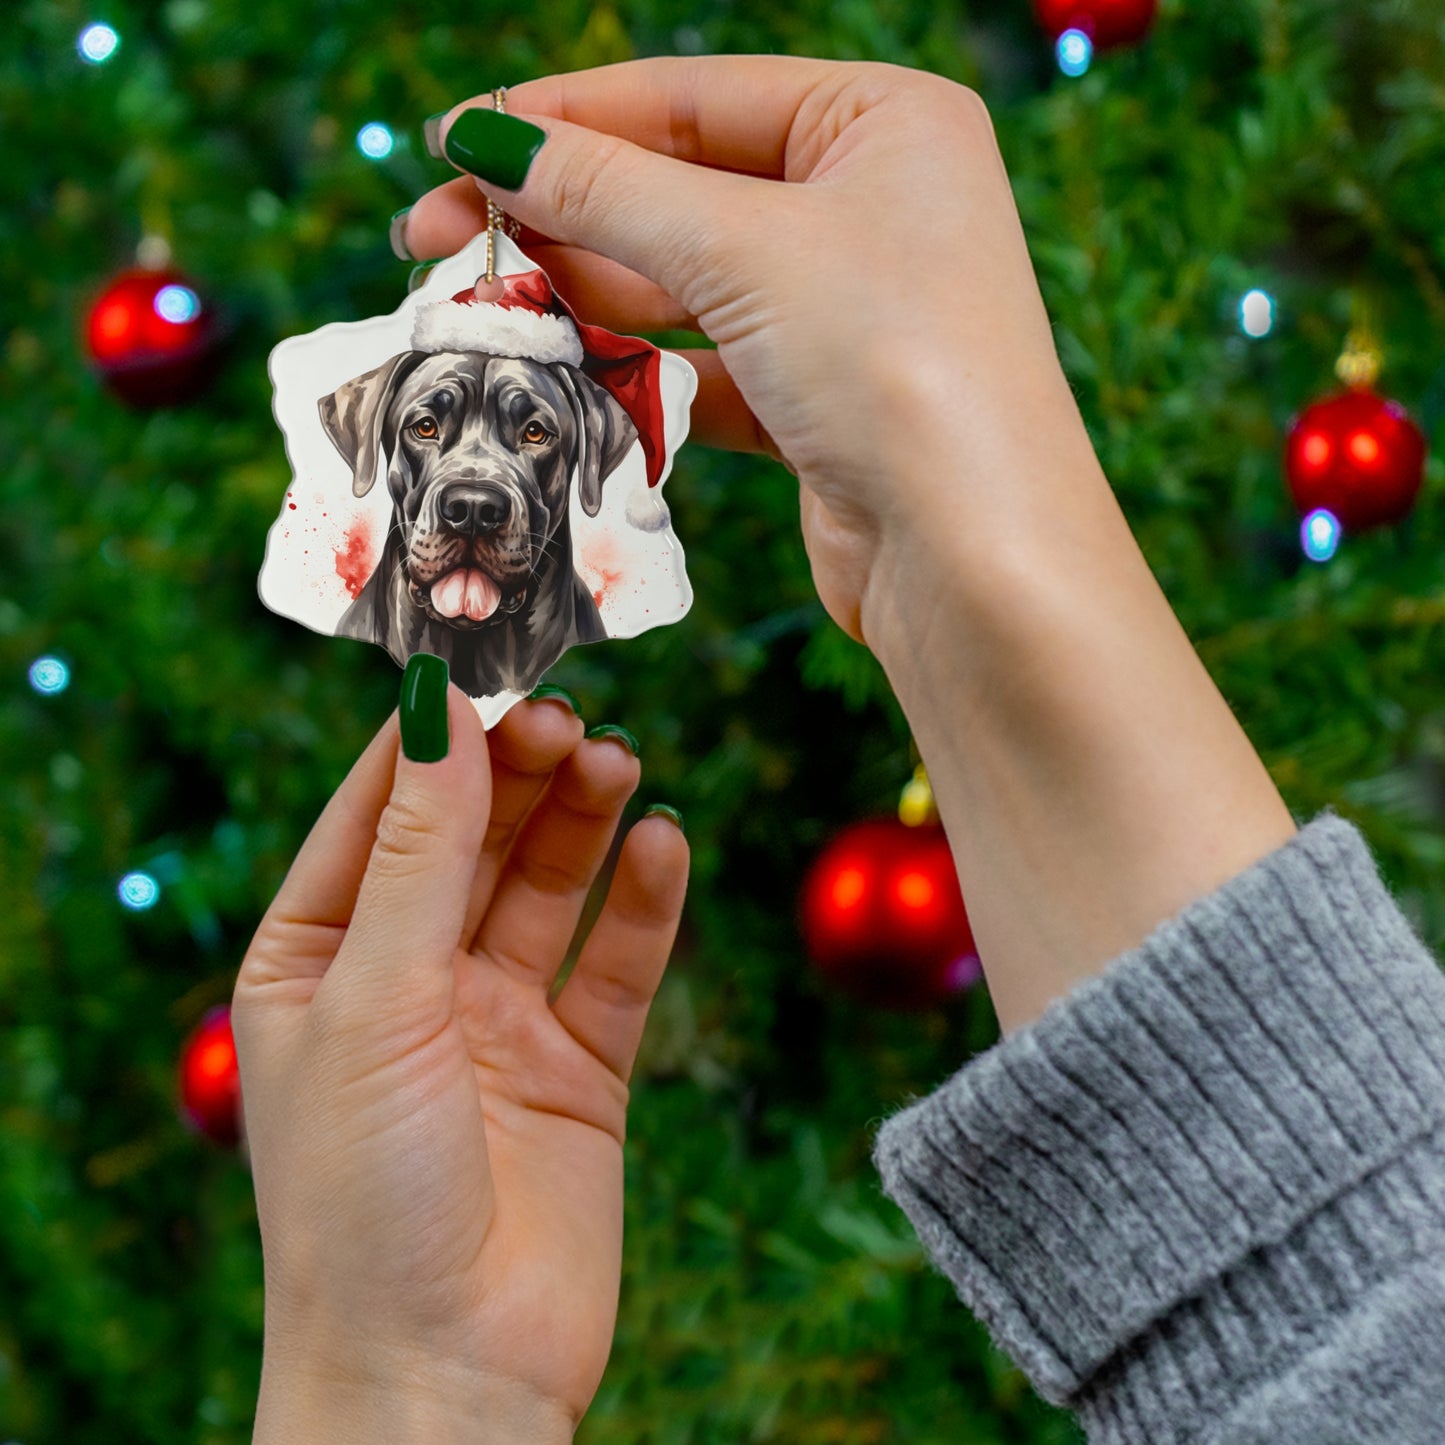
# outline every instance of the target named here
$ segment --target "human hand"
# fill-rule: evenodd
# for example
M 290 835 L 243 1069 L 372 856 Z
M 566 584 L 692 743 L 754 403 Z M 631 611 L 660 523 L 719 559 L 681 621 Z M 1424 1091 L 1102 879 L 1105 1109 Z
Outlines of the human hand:
M 383 727 L 322 814 L 259 928 L 238 976 L 232 1010 L 265 1263 L 266 1348 L 255 1439 L 568 1440 L 599 1385 L 614 1333 L 620 1276 L 627 1080 L 678 923 L 688 868 L 682 832 L 663 818 L 646 818 L 629 832 L 603 909 L 555 1003 L 547 999 L 640 768 L 629 747 L 606 737 L 584 740 L 581 720 L 555 701 L 521 702 L 487 735 L 463 693 L 447 689 L 450 750 L 440 762 L 418 763 L 399 754 L 396 715 Z
M 644 60 L 528 82 L 508 90 L 507 113 L 539 124 L 548 135 L 517 192 L 465 176 L 422 196 L 405 219 L 405 242 L 414 256 L 447 256 L 485 227 L 487 194 L 525 226 L 520 242 L 586 320 L 623 331 L 699 328 L 718 348 L 682 352 L 700 373 L 691 434 L 709 444 L 769 451 L 799 476 L 804 537 L 822 603 L 851 636 L 879 645 L 868 593 L 907 586 L 936 542 L 972 533 L 997 548 L 1017 535 L 1023 514 L 1048 526 L 1058 493 L 1085 468 L 1103 480 L 1058 357 L 986 106 L 974 92 L 930 74 L 890 66 L 755 56 Z M 444 142 L 465 109 L 492 105 L 486 95 L 463 103 L 440 122 Z

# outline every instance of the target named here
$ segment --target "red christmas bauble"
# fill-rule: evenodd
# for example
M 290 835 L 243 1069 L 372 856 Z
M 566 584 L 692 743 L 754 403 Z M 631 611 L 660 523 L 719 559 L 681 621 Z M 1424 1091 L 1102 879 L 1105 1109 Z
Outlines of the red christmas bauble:
M 919 1009 L 935 1006 L 980 978 L 981 970 L 950 850 L 942 827 L 936 824 L 910 827 L 892 818 L 865 820 L 843 830 L 817 857 L 804 880 L 800 903 L 803 934 L 811 961 L 833 985 L 861 1001 L 886 1008 Z
M 1133 44 L 1143 39 L 1151 27 L 1157 11 L 1157 0 L 1035 0 L 1035 9 L 1039 22 L 1052 40 L 1071 29 L 1077 29 L 1087 35 L 1096 51 Z
M 1399 403 L 1382 397 L 1368 388 L 1354 388 L 1309 405 L 1291 424 L 1285 447 L 1285 471 L 1291 495 L 1302 517 L 1322 507 L 1332 513 L 1347 533 L 1402 520 L 1409 512 L 1422 485 L 1426 452 L 1426 438 Z
M 125 401 L 144 408 L 192 400 L 212 380 L 218 355 L 216 318 L 193 285 L 181 274 L 169 269 L 133 269 L 118 276 L 94 302 L 86 321 L 86 350 L 109 387 Z
M 228 1007 L 220 1006 L 208 1012 L 183 1045 L 179 1067 L 179 1093 L 184 1119 L 196 1129 L 221 1145 L 233 1148 L 240 1140 L 240 1078 Z

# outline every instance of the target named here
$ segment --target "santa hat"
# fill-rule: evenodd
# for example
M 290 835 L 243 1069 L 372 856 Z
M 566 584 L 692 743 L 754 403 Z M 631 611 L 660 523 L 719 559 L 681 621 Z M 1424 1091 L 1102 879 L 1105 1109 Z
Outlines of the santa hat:
M 421 352 L 472 351 L 545 363 L 568 362 L 612 394 L 635 425 L 643 449 L 649 488 L 660 481 L 666 458 L 660 387 L 660 351 L 649 343 L 581 323 L 556 293 L 541 269 L 500 278 L 504 289 L 496 300 L 480 302 L 472 289 L 457 293 L 452 299 L 423 305 L 417 310 L 410 349 Z

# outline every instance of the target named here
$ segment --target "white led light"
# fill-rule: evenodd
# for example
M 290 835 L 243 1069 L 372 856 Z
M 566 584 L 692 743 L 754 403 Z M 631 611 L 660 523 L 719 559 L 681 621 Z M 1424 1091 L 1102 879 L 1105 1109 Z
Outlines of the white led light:
M 196 293 L 187 286 L 171 284 L 161 288 L 155 297 L 153 304 L 156 314 L 166 321 L 175 324 L 186 324 L 201 313 L 201 302 Z
M 1263 290 L 1253 289 L 1244 295 L 1240 303 L 1239 311 L 1241 328 L 1249 337 L 1260 338 L 1270 333 L 1274 322 L 1274 302 L 1271 296 Z
M 1061 72 L 1071 77 L 1078 77 L 1087 72 L 1092 61 L 1093 43 L 1084 31 L 1075 28 L 1064 31 L 1058 38 L 1056 45 L 1056 56 Z
M 1336 554 L 1343 529 L 1337 518 L 1326 509 L 1320 508 L 1308 513 L 1301 526 L 1301 545 L 1306 556 L 1314 562 L 1326 562 Z
M 99 65 L 111 58 L 119 47 L 119 35 L 109 24 L 95 23 L 86 27 L 81 33 L 77 41 L 77 49 L 82 59 L 92 64 Z
M 371 122 L 361 128 L 356 137 L 357 146 L 365 156 L 374 160 L 381 160 L 391 154 L 395 143 L 392 131 L 385 125 L 379 122 Z
M 117 888 L 118 897 L 123 906 L 133 911 L 142 911 L 150 908 L 159 900 L 161 889 L 156 879 L 146 872 L 134 871 L 122 877 Z
M 69 684 L 70 678 L 70 670 L 64 662 L 54 657 L 46 656 L 38 659 L 31 665 L 28 674 L 30 684 L 35 691 L 43 695 L 54 695 L 64 691 Z

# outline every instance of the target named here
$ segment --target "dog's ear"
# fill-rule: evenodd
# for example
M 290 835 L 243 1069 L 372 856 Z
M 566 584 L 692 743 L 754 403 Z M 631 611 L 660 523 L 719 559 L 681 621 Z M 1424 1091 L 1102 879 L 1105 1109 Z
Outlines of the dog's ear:
M 637 429 L 625 410 L 610 393 L 575 368 L 562 363 L 558 369 L 572 403 L 577 435 L 575 462 L 577 468 L 579 497 L 586 515 L 595 517 L 600 509 L 602 483 L 620 463 L 638 438 Z
M 391 358 L 380 367 L 345 383 L 330 395 L 320 399 L 318 405 L 321 421 L 331 441 L 353 471 L 353 493 L 359 497 L 367 494 L 374 482 L 381 445 L 381 431 L 386 402 L 395 381 L 415 364 L 416 353 L 405 352 Z

